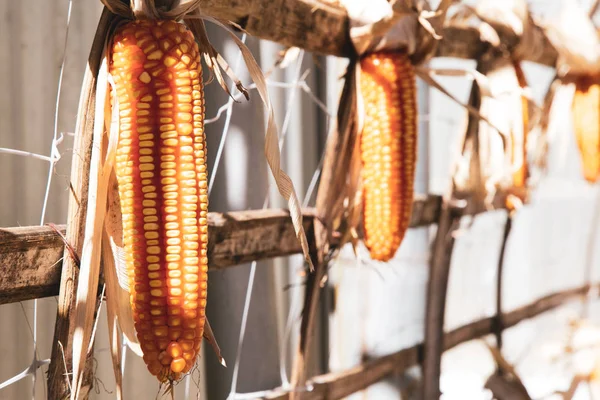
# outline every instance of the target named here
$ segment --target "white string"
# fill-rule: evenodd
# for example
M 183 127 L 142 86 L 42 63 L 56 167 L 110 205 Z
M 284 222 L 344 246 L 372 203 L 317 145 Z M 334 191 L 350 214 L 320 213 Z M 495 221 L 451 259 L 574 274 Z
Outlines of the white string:
M 72 12 L 73 0 L 69 0 L 67 15 L 65 38 L 63 46 L 63 54 L 60 68 L 55 107 L 53 135 L 53 139 L 50 151 L 51 155 L 46 188 L 43 205 L 40 225 L 43 225 L 44 223 L 49 195 L 55 163 L 60 157 L 58 152 L 56 145 L 62 141 L 63 134 L 61 134 L 59 139 L 58 127 L 59 111 L 62 87 L 67 54 L 67 49 L 71 16 Z
M 231 399 L 240 400 L 248 400 L 261 399 L 274 393 L 270 390 L 265 390 L 261 391 L 244 393 L 235 393 Z M 303 386 L 297 386 L 294 388 L 282 388 L 278 394 L 280 394 L 310 392 L 314 391 L 314 385 L 310 384 Z
M 298 88 L 302 89 L 317 106 L 329 117 L 333 117 L 323 102 L 319 100 L 312 90 L 308 85 L 306 81 L 301 79 L 297 84 L 293 84 L 285 82 L 267 80 L 267 85 L 279 88 L 290 89 L 294 89 Z M 205 125 L 211 124 L 217 122 L 221 117 L 223 113 L 229 109 L 229 104 L 227 103 L 219 108 L 215 116 L 205 120 Z M 244 96 L 240 93 L 232 97 L 236 101 L 241 100 Z M 252 90 L 256 89 L 256 84 L 252 84 L 245 88 L 248 90 Z M 306 70 L 306 76 L 310 71 L 311 70 Z
M 253 261 L 251 265 L 243 310 L 242 319 L 236 354 L 236 358 L 233 371 L 230 392 L 227 399 L 233 399 L 236 395 L 237 384 L 239 372 L 239 368 L 241 357 L 247 322 L 252 295 L 257 262 Z M 300 70 L 304 55 L 304 51 L 301 51 L 298 58 L 296 71 L 294 72 L 295 78 L 294 82 L 297 84 L 300 74 Z M 284 121 L 287 121 L 292 109 L 291 105 L 295 97 L 296 90 L 293 90 L 288 99 L 288 107 Z M 279 143 L 280 152 L 283 145 L 287 132 L 288 125 L 284 125 Z M 267 186 L 267 193 L 263 205 L 263 209 L 269 206 L 269 196 L 268 192 L 270 187 L 270 180 Z
M 57 140 L 52 142 L 52 154 L 50 157 L 48 156 L 21 150 L 6 148 L 0 148 L 0 153 L 16 155 L 38 159 L 48 162 L 52 165 L 60 160 L 61 156 L 57 147 L 63 140 L 64 137 L 61 133 L 61 137 Z
M 308 207 L 314 191 L 316 188 L 321 173 L 325 155 L 325 151 L 323 151 L 320 161 L 312 177 L 303 201 L 302 207 Z M 299 296 L 292 297 L 292 302 L 289 309 L 285 327 L 283 344 L 288 343 L 290 338 L 293 326 L 294 318 L 293 318 L 297 311 Z M 289 378 L 287 374 L 286 363 L 287 365 L 287 350 L 285 346 L 280 346 L 280 371 L 281 385 L 285 388 L 290 386 Z
M 228 133 L 232 115 L 234 99 L 233 95 L 229 97 L 228 101 L 225 106 L 227 110 L 225 123 L 224 126 L 215 161 L 212 172 L 210 177 L 208 190 L 209 198 L 212 191 L 220 162 L 224 148 L 224 147 Z M 238 70 L 242 59 L 242 54 L 240 50 L 235 63 L 235 70 Z M 241 39 L 242 43 L 245 43 L 247 36 L 245 32 Z M 237 89 L 234 88 L 231 90 L 235 91 Z
M 1 383 L 0 384 L 0 390 L 1 390 L 25 378 L 29 375 L 35 374 L 37 368 L 41 367 L 50 363 L 50 359 L 45 359 L 43 360 L 37 360 L 37 362 L 32 364 L 23 371 L 16 375 Z
M 242 93 L 234 94 L 238 89 L 232 84 L 232 93 L 229 97 L 227 103 L 220 108 L 227 111 L 224 125 L 215 160 L 209 180 L 208 193 L 209 199 L 212 192 L 224 149 L 231 121 L 234 100 L 240 100 L 242 96 Z M 191 373 L 185 376 L 185 391 L 184 395 L 185 399 L 189 399 L 191 382 Z M 240 50 L 234 65 L 234 71 L 238 71 L 242 60 L 242 54 Z M 205 126 L 219 119 L 220 113 L 219 116 L 215 119 L 211 121 L 205 119 L 204 126 Z M 241 38 L 241 42 L 245 43 L 248 35 L 244 33 Z
M 63 46 L 63 54 L 59 75 L 55 109 L 53 138 L 50 150 L 50 157 L 46 157 L 33 153 L 18 150 L 4 149 L 0 151 L 4 153 L 13 154 L 42 159 L 49 162 L 49 168 L 46 188 L 40 220 L 41 227 L 45 223 L 45 219 L 53 172 L 55 164 L 60 158 L 60 154 L 57 147 L 62 141 L 63 135 L 58 135 L 58 120 L 61 90 L 66 60 L 68 39 L 72 10 L 73 0 L 69 0 L 68 5 L 65 38 Z M 32 399 L 35 400 L 35 396 L 37 377 L 37 369 L 41 366 L 49 363 L 49 360 L 41 360 L 38 358 L 37 343 L 37 325 L 38 299 L 34 299 L 33 310 L 34 314 L 33 319 L 33 360 L 28 368 L 18 375 L 10 379 L 0 386 L 0 389 L 22 379 L 28 375 L 32 375 Z

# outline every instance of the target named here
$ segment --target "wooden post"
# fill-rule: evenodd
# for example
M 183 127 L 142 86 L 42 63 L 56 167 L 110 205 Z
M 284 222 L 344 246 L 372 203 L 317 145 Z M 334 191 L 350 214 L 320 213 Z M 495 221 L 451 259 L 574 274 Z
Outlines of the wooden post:
M 460 217 L 456 216 L 448 203 L 444 203 L 434 242 L 432 258 L 426 298 L 425 336 L 424 343 L 423 378 L 423 399 L 428 400 L 436 400 L 440 398 L 439 381 L 441 369 L 441 356 L 444 350 L 443 333 L 447 287 L 453 248 L 455 240 L 454 234 L 460 224 Z
M 448 281 L 455 238 L 454 234 L 460 224 L 460 216 L 453 212 L 451 205 L 456 193 L 454 182 L 448 193 L 443 200 L 442 209 L 432 250 L 429 278 L 427 286 L 425 324 L 423 374 L 422 392 L 424 400 L 436 400 L 440 398 L 439 380 L 441 372 L 441 359 L 444 348 L 443 342 L 446 299 Z M 480 119 L 469 113 L 467 131 L 463 147 L 463 153 L 471 140 L 470 146 L 478 146 L 477 133 Z M 474 187 L 478 189 L 479 166 L 478 151 L 474 151 L 470 165 L 470 172 L 475 178 Z M 468 199 L 469 211 L 477 212 L 482 208 L 480 204 L 484 195 L 476 190 L 472 197 Z M 479 88 L 474 81 L 471 91 L 469 103 L 474 109 L 479 109 L 480 101 Z
M 66 238 L 80 256 L 82 250 L 88 191 L 88 176 L 90 167 L 92 135 L 95 110 L 95 87 L 105 39 L 114 16 L 105 9 L 101 16 L 90 54 L 81 93 L 72 164 Z M 73 323 L 75 298 L 79 268 L 66 250 L 64 256 L 58 304 L 58 310 L 51 356 L 51 361 L 48 371 L 48 399 L 65 399 L 70 393 L 70 373 L 72 369 L 72 354 L 71 341 L 74 329 Z M 82 386 L 82 397 L 86 398 L 91 388 L 91 356 L 86 363 L 86 369 Z
M 494 332 L 496 339 L 496 344 L 499 350 L 502 348 L 502 333 L 504 329 L 502 318 L 502 309 L 503 269 L 506 250 L 507 242 L 512 228 L 513 218 L 513 211 L 508 210 L 507 213 L 508 213 L 501 245 L 497 268 L 496 305 L 496 314 Z

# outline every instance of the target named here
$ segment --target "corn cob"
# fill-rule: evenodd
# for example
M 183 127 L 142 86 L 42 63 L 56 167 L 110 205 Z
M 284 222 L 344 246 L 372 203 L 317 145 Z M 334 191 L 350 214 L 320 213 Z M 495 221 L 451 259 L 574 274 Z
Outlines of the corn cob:
M 122 213 L 126 262 L 135 327 L 148 370 L 162 382 L 178 380 L 193 367 L 199 352 L 204 328 L 207 291 L 207 215 L 208 203 L 204 124 L 204 104 L 199 51 L 192 34 L 185 26 L 174 21 L 152 21 L 142 20 L 127 23 L 116 31 L 113 41 L 111 71 L 116 87 L 120 120 L 116 166 Z
M 573 100 L 572 109 L 574 128 L 577 144 L 581 153 L 584 177 L 587 181 L 592 183 L 597 181 L 600 173 L 600 84 L 593 77 L 580 77 L 575 81 L 576 89 Z
M 416 81 L 413 67 L 406 53 L 378 52 L 365 56 L 361 61 L 361 69 L 360 88 L 364 102 L 365 115 L 364 124 L 360 139 L 363 193 L 363 224 L 365 243 L 373 260 L 387 261 L 393 257 L 399 246 L 409 225 L 412 210 L 414 178 L 416 162 L 417 129 Z

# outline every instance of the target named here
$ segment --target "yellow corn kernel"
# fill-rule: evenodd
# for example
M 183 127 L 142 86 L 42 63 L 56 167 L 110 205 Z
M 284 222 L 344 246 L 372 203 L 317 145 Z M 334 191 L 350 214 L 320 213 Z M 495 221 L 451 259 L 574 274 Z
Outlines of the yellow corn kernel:
M 186 72 L 197 77 L 201 74 L 199 50 L 191 32 L 175 21 L 157 21 L 141 20 L 127 23 L 118 29 L 113 39 L 111 71 L 119 96 L 119 114 L 123 116 L 118 147 L 119 160 L 117 175 L 120 192 L 135 201 L 122 203 L 124 238 L 134 320 L 147 369 L 160 380 L 173 382 L 180 379 L 198 357 L 199 349 L 189 349 L 189 339 L 181 338 L 182 327 L 195 326 L 192 340 L 201 341 L 203 332 L 205 302 L 199 305 L 196 314 L 190 313 L 184 305 L 185 298 L 206 298 L 207 268 L 207 257 L 193 258 L 197 273 L 189 280 L 191 258 L 183 255 L 184 249 L 199 249 L 206 255 L 207 235 L 190 235 L 177 227 L 192 228 L 196 231 L 206 232 L 207 221 L 202 211 L 208 208 L 208 196 L 190 196 L 190 191 L 202 193 L 206 185 L 206 159 L 186 150 L 190 140 L 205 147 L 205 136 L 203 127 L 204 107 L 192 107 L 197 103 L 203 104 L 202 81 L 177 78 Z M 165 43 L 180 43 L 180 46 L 165 46 Z M 184 154 L 185 163 L 177 158 Z M 194 121 L 194 129 L 190 129 L 190 121 Z
M 360 148 L 362 167 L 361 171 L 363 190 L 363 224 L 365 243 L 373 260 L 387 261 L 393 257 L 399 246 L 409 225 L 412 209 L 414 177 L 416 162 L 417 126 L 416 81 L 413 66 L 406 54 L 395 52 L 378 52 L 365 56 L 361 61 L 361 70 L 360 88 L 365 109 L 364 126 L 360 136 Z

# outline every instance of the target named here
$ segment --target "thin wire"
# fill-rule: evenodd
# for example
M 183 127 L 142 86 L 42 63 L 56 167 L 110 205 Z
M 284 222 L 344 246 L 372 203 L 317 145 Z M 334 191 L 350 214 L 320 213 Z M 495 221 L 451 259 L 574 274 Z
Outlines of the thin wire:
M 287 104 L 288 104 L 288 110 L 285 115 L 284 120 L 282 127 L 282 135 L 279 142 L 280 151 L 281 151 L 285 139 L 288 132 L 289 124 L 291 120 L 292 113 L 290 111 L 293 103 L 297 95 L 297 90 L 292 90 L 289 97 Z M 309 72 L 309 69 L 300 77 L 300 72 L 304 55 L 304 51 L 302 51 L 298 58 L 298 63 L 296 69 L 294 73 L 295 78 L 292 84 L 298 88 L 300 79 L 305 79 Z
M 56 145 L 59 140 L 58 125 L 60 101 L 61 97 L 62 87 L 67 54 L 67 49 L 70 25 L 72 12 L 73 0 L 69 0 L 67 15 L 66 29 L 63 47 L 63 54 L 59 74 L 55 108 L 53 135 L 53 142 L 50 150 L 51 156 L 46 188 L 43 205 L 40 225 L 44 224 L 51 183 L 52 181 L 52 174 L 55 164 Z
M 121 335 L 122 350 L 121 361 L 121 375 L 123 376 L 125 372 L 125 367 L 127 358 L 127 354 L 128 346 L 126 343 L 125 336 L 122 332 Z
M 292 331 L 295 312 L 298 306 L 299 296 L 293 296 L 288 313 L 284 335 L 283 344 L 280 348 L 280 375 L 282 387 L 288 387 L 290 384 L 286 366 L 287 362 L 287 349 L 283 347 L 289 340 Z M 318 165 L 314 173 L 304 198 L 302 207 L 307 207 L 311 199 L 322 170 L 322 168 L 324 161 L 325 151 L 323 151 Z
M 312 90 L 304 80 L 302 80 L 296 85 L 285 82 L 267 80 L 267 85 L 274 87 L 288 89 L 292 89 L 301 88 L 317 105 L 325 114 L 331 118 L 333 117 L 323 102 L 319 100 Z M 217 122 L 221 117 L 224 112 L 228 110 L 230 104 L 226 103 L 219 108 L 215 116 L 211 118 L 205 119 L 205 125 L 211 124 Z M 240 92 L 232 97 L 236 101 L 240 100 L 244 97 Z M 256 89 L 256 84 L 252 84 L 246 87 L 247 90 L 252 90 Z M 306 71 L 310 73 L 310 70 Z
M 243 310 L 242 319 L 236 354 L 236 358 L 234 366 L 230 391 L 227 399 L 235 399 L 241 356 L 249 311 L 252 295 L 257 262 L 253 261 L 251 265 Z M 293 81 L 297 83 L 300 76 L 300 70 L 305 51 L 301 51 L 297 63 L 297 67 L 294 76 L 297 78 Z M 288 99 L 288 107 L 284 121 L 287 121 L 292 109 L 291 105 L 294 99 L 296 91 L 293 90 Z M 284 124 L 284 126 L 279 144 L 280 152 L 283 145 L 289 125 Z M 269 196 L 270 180 L 267 189 L 267 193 L 263 205 L 263 209 L 267 207 L 269 203 Z
M 52 179 L 52 175 L 56 161 L 57 151 L 57 143 L 59 142 L 58 125 L 58 120 L 61 92 L 67 53 L 68 38 L 72 12 L 73 0 L 69 0 L 68 5 L 66 27 L 62 59 L 59 74 L 55 108 L 53 138 L 50 150 L 50 156 L 47 182 L 40 220 L 40 226 L 44 224 Z M 40 364 L 37 353 L 37 323 L 38 301 L 36 298 L 33 305 L 34 307 L 33 330 L 33 358 L 32 363 L 29 368 L 32 375 L 32 400 L 35 400 L 36 385 L 37 379 L 37 368 Z
M 236 353 L 236 360 L 233 371 L 231 387 L 228 399 L 229 399 L 235 396 L 239 371 L 239 362 L 241 358 L 241 353 L 247 324 L 247 320 L 249 312 L 249 308 L 251 300 L 257 262 L 253 260 L 251 266 L 245 300 L 240 331 L 238 342 L 238 347 Z
M 30 157 L 52 163 L 58 161 L 52 157 L 50 157 L 43 155 L 25 151 L 13 149 L 5 148 L 0 148 L 0 153 L 4 153 L 9 154 Z
M 213 169 L 212 173 L 210 177 L 208 190 L 209 198 L 212 191 L 220 162 L 224 148 L 225 143 L 227 138 L 232 115 L 234 98 L 230 96 L 226 105 L 227 109 L 226 118 L 222 134 Z M 238 70 L 242 59 L 242 54 L 240 50 L 237 58 L 235 64 L 235 70 Z M 245 32 L 241 39 L 242 43 L 245 43 L 247 36 Z
M 185 390 L 184 397 L 185 399 L 189 399 L 190 398 L 191 380 L 191 374 L 187 374 L 189 375 L 186 375 L 185 384 Z
M 233 92 L 225 105 L 220 108 L 217 117 L 213 120 L 205 120 L 204 124 L 205 126 L 219 119 L 221 114 L 221 109 L 227 110 L 226 117 L 220 141 L 212 171 L 209 181 L 208 192 L 209 199 L 212 192 L 224 149 L 231 121 L 234 100 L 239 100 L 243 94 L 239 93 L 235 96 Z M 185 399 L 189 399 L 191 383 L 191 375 L 187 374 L 185 380 L 185 391 L 184 395 Z M 242 60 L 242 54 L 240 49 L 233 69 L 238 71 Z M 241 38 L 242 43 L 245 43 L 248 35 L 244 33 Z M 238 90 L 233 87 L 232 91 L 234 92 Z
M 289 379 L 286 366 L 287 362 L 287 349 L 283 347 L 288 343 L 292 332 L 295 310 L 298 306 L 298 302 L 299 298 L 297 296 L 292 298 L 292 302 L 288 311 L 288 316 L 286 321 L 286 325 L 284 333 L 283 346 L 280 346 L 280 376 L 282 387 L 286 387 L 290 385 Z M 323 150 L 319 162 L 311 180 L 303 201 L 302 207 L 307 207 L 311 199 L 321 173 L 325 155 L 325 150 Z M 304 90 L 326 114 L 328 117 L 326 131 L 329 132 L 329 120 L 332 116 L 325 104 L 318 100 L 306 83 L 305 80 L 307 73 L 303 74 L 302 84 L 305 88 Z
M 269 395 L 273 395 L 271 390 L 265 390 L 261 391 L 244 393 L 238 393 L 234 394 L 232 399 L 239 400 L 251 400 L 255 399 L 264 398 Z M 308 384 L 304 386 L 298 386 L 294 388 L 285 388 L 281 390 L 281 394 L 288 393 L 293 393 L 312 392 L 314 389 L 314 385 Z

